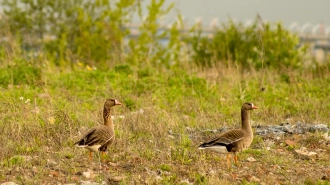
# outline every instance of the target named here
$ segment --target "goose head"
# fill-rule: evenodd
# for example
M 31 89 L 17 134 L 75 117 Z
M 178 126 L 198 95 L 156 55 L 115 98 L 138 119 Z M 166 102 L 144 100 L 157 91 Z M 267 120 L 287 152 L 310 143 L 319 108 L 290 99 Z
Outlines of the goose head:
M 105 108 L 110 108 L 117 105 L 121 105 L 121 104 L 118 100 L 111 98 L 109 99 L 107 99 L 104 105 Z
M 242 107 L 242 110 L 250 110 L 257 109 L 259 108 L 252 103 L 250 102 L 245 102 Z

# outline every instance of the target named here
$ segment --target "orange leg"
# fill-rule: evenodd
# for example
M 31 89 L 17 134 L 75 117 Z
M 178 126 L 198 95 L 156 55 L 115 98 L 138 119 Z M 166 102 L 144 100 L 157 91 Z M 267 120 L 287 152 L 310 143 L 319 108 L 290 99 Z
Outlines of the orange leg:
M 235 165 L 238 167 L 238 162 L 237 155 L 235 153 L 234 156 Z
M 101 156 L 103 164 L 105 161 L 104 157 L 106 154 L 106 152 L 101 152 Z
M 230 168 L 231 160 L 231 154 L 229 152 L 227 155 L 227 167 Z
M 92 161 L 92 153 L 93 152 L 89 151 L 89 160 Z
M 106 152 L 102 151 L 100 154 L 100 156 L 103 164 L 104 162 L 105 164 L 105 160 Z M 101 165 L 104 167 L 104 170 L 109 170 L 109 166 L 106 164 Z

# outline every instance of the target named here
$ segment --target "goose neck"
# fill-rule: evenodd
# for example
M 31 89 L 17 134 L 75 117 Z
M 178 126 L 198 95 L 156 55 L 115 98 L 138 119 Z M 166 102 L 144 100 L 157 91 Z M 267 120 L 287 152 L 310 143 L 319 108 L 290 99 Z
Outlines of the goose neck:
M 250 115 L 248 110 L 246 110 L 242 109 L 241 112 L 242 128 L 244 130 L 250 132 L 252 132 L 252 129 L 250 125 Z
M 109 108 L 104 107 L 103 115 L 104 121 L 104 125 L 111 127 L 113 127 L 113 123 L 111 117 L 111 109 Z

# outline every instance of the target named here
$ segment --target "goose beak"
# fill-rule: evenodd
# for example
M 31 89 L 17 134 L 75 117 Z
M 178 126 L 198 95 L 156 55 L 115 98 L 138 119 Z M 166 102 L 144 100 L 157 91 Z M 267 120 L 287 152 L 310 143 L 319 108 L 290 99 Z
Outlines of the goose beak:
M 253 109 L 258 109 L 258 107 L 253 105 L 252 108 Z
M 116 100 L 115 101 L 115 105 L 122 105 L 122 103 Z

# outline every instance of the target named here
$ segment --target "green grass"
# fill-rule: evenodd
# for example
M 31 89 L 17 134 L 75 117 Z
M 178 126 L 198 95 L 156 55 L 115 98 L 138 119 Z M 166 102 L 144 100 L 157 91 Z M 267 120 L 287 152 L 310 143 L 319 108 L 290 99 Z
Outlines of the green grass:
M 240 127 L 240 108 L 243 102 L 251 101 L 260 108 L 252 112 L 251 119 L 261 125 L 277 124 L 290 117 L 292 124 L 296 121 L 329 124 L 328 120 L 330 99 L 328 95 L 330 84 L 329 77 L 320 78 L 304 77 L 293 71 L 288 76 L 289 80 L 283 80 L 282 74 L 252 72 L 244 80 L 236 69 L 214 69 L 207 71 L 188 72 L 183 70 L 175 70 L 164 73 L 151 68 L 137 70 L 126 65 L 119 65 L 108 71 L 89 70 L 85 69 L 62 72 L 43 71 L 43 83 L 26 82 L 19 84 L 2 85 L 2 92 L 0 98 L 0 129 L 2 133 L 0 137 L 0 163 L 5 170 L 18 166 L 17 178 L 13 179 L 6 175 L 1 175 L 0 179 L 34 183 L 51 180 L 49 174 L 51 170 L 58 170 L 60 175 L 51 181 L 58 182 L 77 182 L 77 178 L 86 180 L 83 176 L 75 175 L 92 168 L 98 173 L 98 159 L 94 158 L 93 168 L 89 166 L 87 151 L 73 146 L 74 142 L 79 138 L 82 127 L 88 128 L 102 122 L 102 107 L 106 98 L 116 98 L 124 104 L 114 108 L 113 116 L 121 115 L 125 118 L 114 120 L 116 132 L 116 140 L 104 159 L 119 166 L 111 167 L 109 172 L 97 174 L 95 181 L 102 181 L 110 174 L 124 174 L 128 177 L 121 184 L 141 183 L 145 181 L 156 184 L 179 184 L 188 181 L 197 184 L 230 184 L 232 175 L 248 164 L 251 169 L 257 169 L 265 165 L 274 166 L 279 165 L 291 169 L 286 165 L 292 163 L 293 155 L 286 156 L 262 149 L 255 149 L 254 146 L 263 146 L 263 137 L 255 136 L 251 149 L 239 154 L 239 159 L 244 161 L 247 157 L 254 157 L 258 162 L 242 162 L 242 167 L 228 172 L 224 156 L 208 151 L 200 151 L 195 148 L 206 136 L 212 138 L 213 134 L 201 134 L 201 129 L 218 129 L 224 126 L 231 127 Z M 301 141 L 303 145 L 316 144 L 321 138 L 316 134 Z M 276 179 L 266 180 L 271 177 L 250 174 L 257 177 L 263 182 L 276 183 Z M 31 166 L 36 166 L 39 175 L 29 175 L 25 171 L 31 171 Z M 234 179 L 236 183 L 251 184 L 255 183 Z M 260 90 L 260 82 L 263 77 L 264 92 Z M 162 171 L 161 179 L 156 178 L 158 169 Z M 301 183 L 309 183 L 310 180 L 299 179 Z M 298 167 L 304 163 L 296 162 L 293 166 Z M 21 156 L 31 156 L 31 160 Z M 323 161 L 319 165 L 329 165 Z M 170 135 L 169 130 L 177 135 Z M 284 150 L 289 153 L 292 149 Z

